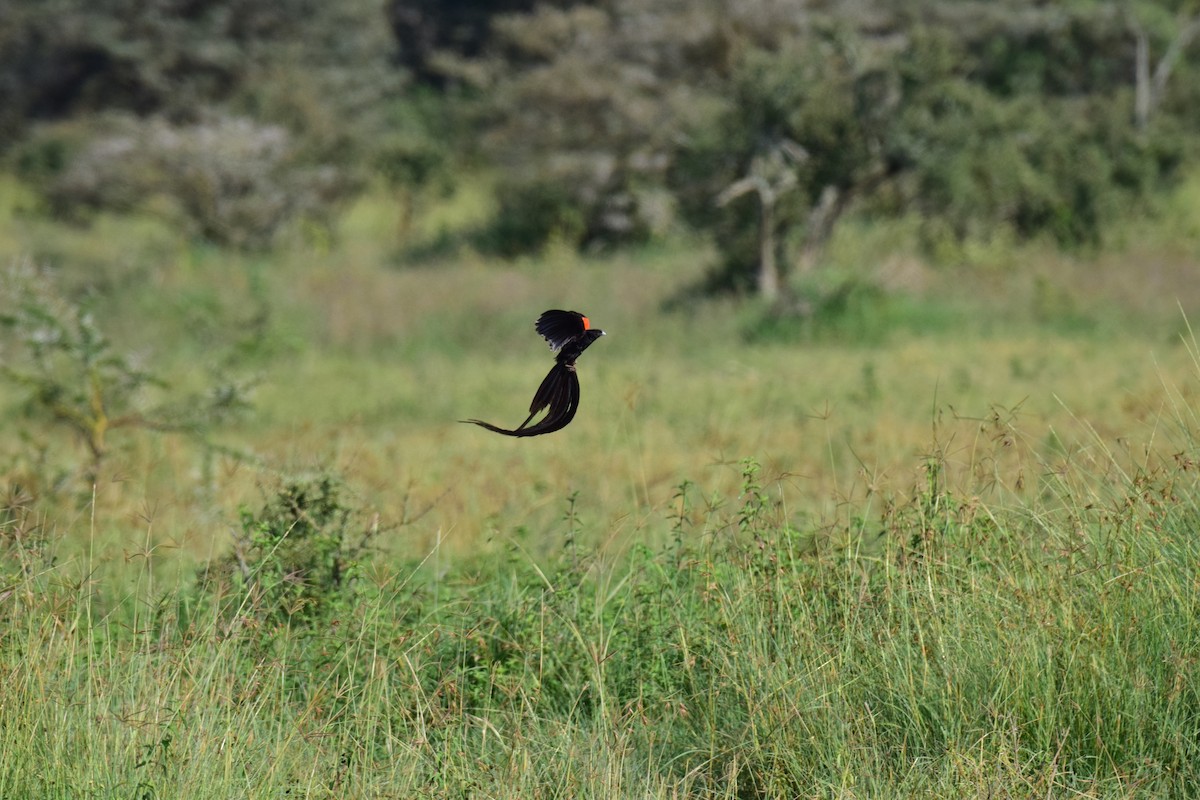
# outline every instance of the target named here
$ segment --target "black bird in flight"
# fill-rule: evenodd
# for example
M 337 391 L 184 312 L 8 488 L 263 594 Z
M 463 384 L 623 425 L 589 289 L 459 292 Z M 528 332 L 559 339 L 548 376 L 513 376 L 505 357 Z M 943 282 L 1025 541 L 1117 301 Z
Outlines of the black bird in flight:
M 580 397 L 580 386 L 576 371 L 576 361 L 583 351 L 606 332 L 591 327 L 588 317 L 576 311 L 548 310 L 539 317 L 535 324 L 536 331 L 545 338 L 552 350 L 556 352 L 556 362 L 540 385 L 531 402 L 529 417 L 514 430 L 503 429 L 478 419 L 461 420 L 504 435 L 518 437 L 536 436 L 560 430 L 571 422 L 578 408 Z M 548 409 L 546 415 L 533 426 L 528 423 L 544 409 Z

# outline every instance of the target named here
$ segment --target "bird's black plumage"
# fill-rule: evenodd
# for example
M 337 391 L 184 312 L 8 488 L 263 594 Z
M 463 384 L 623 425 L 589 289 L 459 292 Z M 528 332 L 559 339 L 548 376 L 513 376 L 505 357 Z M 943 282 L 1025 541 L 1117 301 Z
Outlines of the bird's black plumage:
M 517 437 L 537 436 L 560 430 L 568 425 L 575 416 L 580 401 L 580 387 L 576 369 L 576 360 L 589 345 L 606 332 L 591 327 L 589 318 L 576 311 L 550 310 L 543 313 L 535 323 L 535 330 L 545 338 L 556 355 L 556 362 L 542 382 L 534 396 L 527 419 L 515 429 L 504 429 L 477 419 L 462 420 L 500 434 Z M 547 415 L 531 427 L 530 422 L 544 409 Z

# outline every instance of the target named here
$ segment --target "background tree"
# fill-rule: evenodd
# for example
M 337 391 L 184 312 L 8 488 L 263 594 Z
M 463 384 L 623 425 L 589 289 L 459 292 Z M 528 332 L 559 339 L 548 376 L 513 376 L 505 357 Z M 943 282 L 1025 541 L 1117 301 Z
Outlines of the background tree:
M 616 0 L 610 3 L 564 9 L 541 7 L 532 13 L 507 15 L 494 21 L 493 64 L 496 81 L 491 93 L 487 151 L 502 169 L 495 240 L 501 253 L 538 248 L 554 233 L 577 246 L 639 241 L 670 223 L 670 203 L 662 183 L 679 123 L 709 102 L 705 77 L 723 66 L 728 34 L 705 6 L 679 2 L 650 3 Z
M 1115 212 L 1145 200 L 1176 174 L 1197 124 L 1192 110 L 1174 104 L 1166 79 L 1159 81 L 1165 112 L 1152 128 L 1135 124 L 1137 48 L 1128 19 L 1144 19 L 1145 39 L 1178 74 L 1192 75 L 1187 28 L 1175 33 L 1163 20 L 1191 20 L 1188 3 L 1081 2 L 1052 6 L 928 0 L 914 5 L 875 0 L 851 4 L 756 2 L 677 3 L 670 0 L 614 0 L 604 3 L 508 14 L 492 19 L 488 74 L 494 76 L 488 144 L 502 175 L 495 233 L 503 253 L 538 248 L 553 233 L 576 245 L 637 240 L 665 228 L 674 210 L 692 227 L 711 233 L 722 256 L 708 286 L 774 294 L 775 273 L 803 278 L 819 264 L 825 244 L 844 214 L 919 215 L 929 252 L 951 258 L 965 240 L 1004 229 L 1021 238 L 1048 236 L 1067 247 L 1093 243 Z M 772 179 L 790 191 L 770 199 L 767 225 L 753 202 L 730 202 L 729 187 L 745 187 L 783 141 L 793 142 L 810 157 L 790 163 Z
M 249 0 L 62 0 L 52 3 L 18 0 L 0 7 L 0 154 L 43 194 L 52 212 L 84 220 L 93 209 L 166 209 L 184 230 L 230 245 L 265 246 L 299 217 L 322 222 L 377 173 L 410 201 L 413 188 L 452 175 L 452 164 L 470 163 L 496 176 L 497 209 L 486 240 L 505 255 L 537 250 L 553 237 L 579 248 L 641 242 L 682 223 L 713 237 L 720 255 L 710 288 L 766 291 L 808 280 L 837 224 L 848 215 L 919 216 L 926 246 L 938 257 L 952 259 L 964 241 L 1000 230 L 1020 238 L 1047 237 L 1068 248 L 1095 243 L 1114 214 L 1145 204 L 1196 159 L 1200 133 L 1200 7 L 1195 0 L 1078 0 L 1055 4 L 966 0 L 807 2 L 796 0 L 578 0 L 441 3 L 424 0 L 327 4 L 290 0 L 268 6 Z M 776 164 L 766 226 L 758 204 L 721 193 L 760 172 L 785 141 L 809 156 Z
M 1128 3 L 1124 8 L 1126 20 L 1135 42 L 1135 116 L 1139 128 L 1145 130 L 1166 93 L 1168 83 L 1187 50 L 1200 33 L 1200 7 L 1193 3 L 1187 3 L 1175 9 L 1169 9 L 1158 3 Z M 1151 54 L 1155 43 L 1160 43 L 1156 53 Z M 1158 34 L 1152 38 L 1152 29 Z
M 35 186 L 46 188 L 53 209 L 78 216 L 91 207 L 128 208 L 130 201 L 169 195 L 183 222 L 210 239 L 233 244 L 259 244 L 270 240 L 280 226 L 302 214 L 326 220 L 335 204 L 354 190 L 385 118 L 386 99 L 398 89 L 400 75 L 389 62 L 393 47 L 377 4 L 363 0 L 332 4 L 295 0 L 266 5 L 248 0 L 215 0 L 193 3 L 170 0 L 65 0 L 50 4 L 23 0 L 0 9 L 0 152 L 15 149 L 14 161 Z M 256 162 L 255 171 L 274 175 L 270 180 L 241 180 L 229 171 L 245 169 L 243 154 Z M 223 208 L 256 204 L 272 210 L 260 216 Z M 77 188 L 89 174 L 102 175 L 77 203 Z M 286 194 L 307 198 L 295 204 Z
M 446 90 L 458 83 L 478 83 L 485 80 L 476 62 L 484 57 L 492 41 L 492 22 L 500 15 L 530 12 L 540 6 L 564 9 L 580 4 L 580 0 L 469 0 L 450 3 L 439 0 L 391 0 L 387 6 L 387 15 L 397 43 L 397 60 L 421 83 Z
M 898 79 L 889 69 L 895 44 L 887 37 L 850 38 L 835 16 L 824 16 L 771 49 L 756 48 L 746 51 L 734 64 L 715 115 L 690 127 L 673 159 L 672 184 L 685 218 L 696 227 L 713 231 L 724 260 L 709 282 L 712 288 L 748 289 L 754 276 L 769 273 L 760 247 L 757 253 L 744 229 L 750 220 L 742 213 L 730 213 L 720 185 L 733 185 L 760 170 L 765 156 L 773 152 L 803 152 L 804 158 L 775 159 L 778 171 L 790 171 L 794 191 L 775 199 L 773 239 L 778 243 L 775 254 L 785 274 L 790 263 L 802 274 L 811 270 L 839 217 L 859 199 L 875 191 L 898 170 L 885 141 L 900 103 Z M 775 300 L 772 278 L 752 283 L 766 300 Z

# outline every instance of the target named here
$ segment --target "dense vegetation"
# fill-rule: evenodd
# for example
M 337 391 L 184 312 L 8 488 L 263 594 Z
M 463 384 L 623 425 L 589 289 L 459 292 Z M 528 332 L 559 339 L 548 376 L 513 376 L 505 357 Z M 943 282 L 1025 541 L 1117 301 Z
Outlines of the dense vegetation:
M 346 3 L 146 0 L 18 0 L 0 11 L 0 797 L 1190 797 L 1200 783 L 1200 347 L 1192 327 L 1200 311 L 1200 8 L 1191 2 L 679 2 L 664 0 Z M 530 323 L 549 307 L 579 307 L 610 332 L 581 359 L 582 409 L 566 431 L 517 443 L 454 421 L 476 416 L 517 423 L 549 360 Z
M 710 288 L 749 288 L 775 299 L 788 284 L 780 274 L 813 270 L 834 225 L 847 214 L 888 218 L 916 216 L 926 253 L 954 261 L 968 240 L 1047 237 L 1065 247 L 1097 244 L 1107 226 L 1129 211 L 1152 212 L 1155 199 L 1196 162 L 1200 141 L 1199 9 L 1187 0 L 1123 3 L 1089 0 L 1060 4 L 953 2 L 888 3 L 719 2 L 699 4 L 649 0 L 544 3 L 440 3 L 393 0 L 385 11 L 374 4 L 193 2 L 13 3 L 0 21 L 0 153 L 39 190 L 47 211 L 77 220 L 99 209 L 153 209 L 218 243 L 262 247 L 299 220 L 328 227 L 335 208 L 379 174 L 402 194 L 430 182 L 445 184 L 465 167 L 496 169 L 496 211 L 481 227 L 479 244 L 506 255 L 535 252 L 554 238 L 578 247 L 647 241 L 682 223 L 712 234 L 721 253 Z

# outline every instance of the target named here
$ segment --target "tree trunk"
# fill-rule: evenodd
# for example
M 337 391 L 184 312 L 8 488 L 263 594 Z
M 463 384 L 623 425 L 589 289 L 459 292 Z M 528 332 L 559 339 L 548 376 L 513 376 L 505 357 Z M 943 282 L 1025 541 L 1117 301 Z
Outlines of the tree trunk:
M 1134 26 L 1133 33 L 1136 40 L 1135 63 L 1135 115 L 1136 127 L 1140 130 L 1144 129 L 1148 123 L 1152 108 L 1152 91 L 1149 62 L 1150 61 L 1148 36 L 1140 26 Z
M 1136 40 L 1135 63 L 1135 118 L 1137 129 L 1145 130 L 1165 93 L 1167 83 L 1174 68 L 1194 38 L 1200 34 L 1200 14 L 1184 21 L 1156 65 L 1152 76 L 1150 67 L 1151 59 L 1148 34 L 1130 13 L 1129 26 Z
M 846 206 L 851 193 L 839 191 L 835 185 L 827 185 L 822 191 L 820 198 L 808 215 L 807 232 L 797 265 L 798 272 L 803 275 L 815 269 L 826 244 L 838 219 Z
M 775 198 L 768 193 L 760 195 L 760 225 L 759 240 L 760 258 L 758 278 L 758 290 L 761 298 L 770 303 L 777 302 L 780 292 L 780 277 L 777 264 L 776 247 L 775 216 L 774 212 Z

